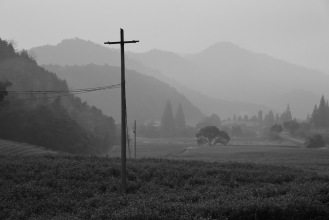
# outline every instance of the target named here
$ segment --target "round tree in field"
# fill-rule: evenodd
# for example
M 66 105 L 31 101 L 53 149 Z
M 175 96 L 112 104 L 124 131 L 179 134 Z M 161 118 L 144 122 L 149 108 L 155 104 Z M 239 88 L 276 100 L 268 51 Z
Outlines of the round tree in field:
M 209 144 L 209 146 L 220 144 L 227 145 L 230 140 L 230 138 L 228 134 L 224 131 L 219 130 L 216 126 L 207 126 L 205 127 L 200 129 L 196 134 L 197 141 L 198 145 Z

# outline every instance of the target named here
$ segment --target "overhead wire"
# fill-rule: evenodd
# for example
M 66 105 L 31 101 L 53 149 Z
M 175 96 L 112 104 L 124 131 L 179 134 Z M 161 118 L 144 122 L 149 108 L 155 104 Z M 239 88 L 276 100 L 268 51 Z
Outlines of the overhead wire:
M 76 93 L 86 91 L 95 91 L 99 90 L 108 89 L 114 87 L 121 86 L 121 84 L 116 84 L 112 85 L 99 87 L 87 88 L 82 89 L 64 90 L 30 90 L 14 91 L 16 90 L 0 91 L 1 92 L 8 92 L 8 94 L 42 94 L 59 93 Z
M 77 95 L 90 92 L 98 91 L 102 90 L 119 88 L 121 87 L 121 83 L 117 84 L 115 84 L 107 86 L 88 88 L 81 89 L 65 90 L 41 90 L 21 91 L 16 91 L 12 90 L 6 91 L 0 91 L 0 93 L 3 92 L 7 92 L 7 94 L 27 95 L 45 95 L 50 94 L 54 96 L 52 96 L 33 98 L 21 99 L 17 99 L 15 100 L 24 101 L 37 100 L 44 99 L 48 99 L 66 96 Z

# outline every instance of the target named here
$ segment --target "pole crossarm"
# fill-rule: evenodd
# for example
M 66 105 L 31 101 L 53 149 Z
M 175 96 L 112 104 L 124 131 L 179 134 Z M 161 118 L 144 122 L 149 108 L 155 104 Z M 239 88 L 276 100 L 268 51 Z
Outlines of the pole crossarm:
M 133 41 L 125 41 L 121 42 L 123 41 L 113 42 L 111 42 L 107 41 L 109 42 L 104 42 L 104 44 L 110 44 L 108 45 L 113 44 L 120 44 L 124 43 L 122 44 L 131 43 L 137 43 L 140 41 L 136 40 L 131 40 Z

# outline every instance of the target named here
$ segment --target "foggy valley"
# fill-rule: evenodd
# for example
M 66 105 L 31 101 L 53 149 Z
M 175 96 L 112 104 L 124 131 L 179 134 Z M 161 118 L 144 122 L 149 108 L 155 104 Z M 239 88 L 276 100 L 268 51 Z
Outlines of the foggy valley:
M 312 2 L 304 0 L 278 1 L 244 0 L 212 2 L 195 0 L 155 2 L 149 0 L 116 2 L 112 1 L 91 2 L 70 0 L 46 3 L 40 0 L 25 2 L 0 0 L 0 219 L 329 219 L 329 213 L 329 29 L 329 4 L 327 0 Z

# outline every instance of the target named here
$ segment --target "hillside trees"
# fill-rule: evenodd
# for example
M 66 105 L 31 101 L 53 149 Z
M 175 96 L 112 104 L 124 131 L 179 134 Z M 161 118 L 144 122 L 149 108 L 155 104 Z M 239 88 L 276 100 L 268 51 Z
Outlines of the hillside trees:
M 12 83 L 10 91 L 55 91 L 55 93 L 45 92 L 41 93 L 31 93 L 27 92 L 11 93 L 2 92 L 2 100 L 5 94 L 9 104 L 0 109 L 0 138 L 28 143 L 38 145 L 58 151 L 81 154 L 105 154 L 114 145 L 115 139 L 115 121 L 110 117 L 103 115 L 102 112 L 94 107 L 90 107 L 87 103 L 82 103 L 80 99 L 72 95 L 69 95 L 68 86 L 64 80 L 60 80 L 55 74 L 47 71 L 43 68 L 37 65 L 31 56 L 25 51 L 17 53 L 11 45 L 5 41 L 0 40 L 0 79 L 6 79 Z M 8 87 L 10 84 L 2 82 L 1 87 Z M 61 96 L 64 92 L 66 94 L 60 98 L 55 98 Z M 56 91 L 61 91 L 62 93 L 56 93 Z
M 19 55 L 15 53 L 15 50 L 12 44 L 4 40 L 3 41 L 0 37 L 0 49 L 1 47 L 0 54 L 0 61 L 5 59 L 17 56 Z

